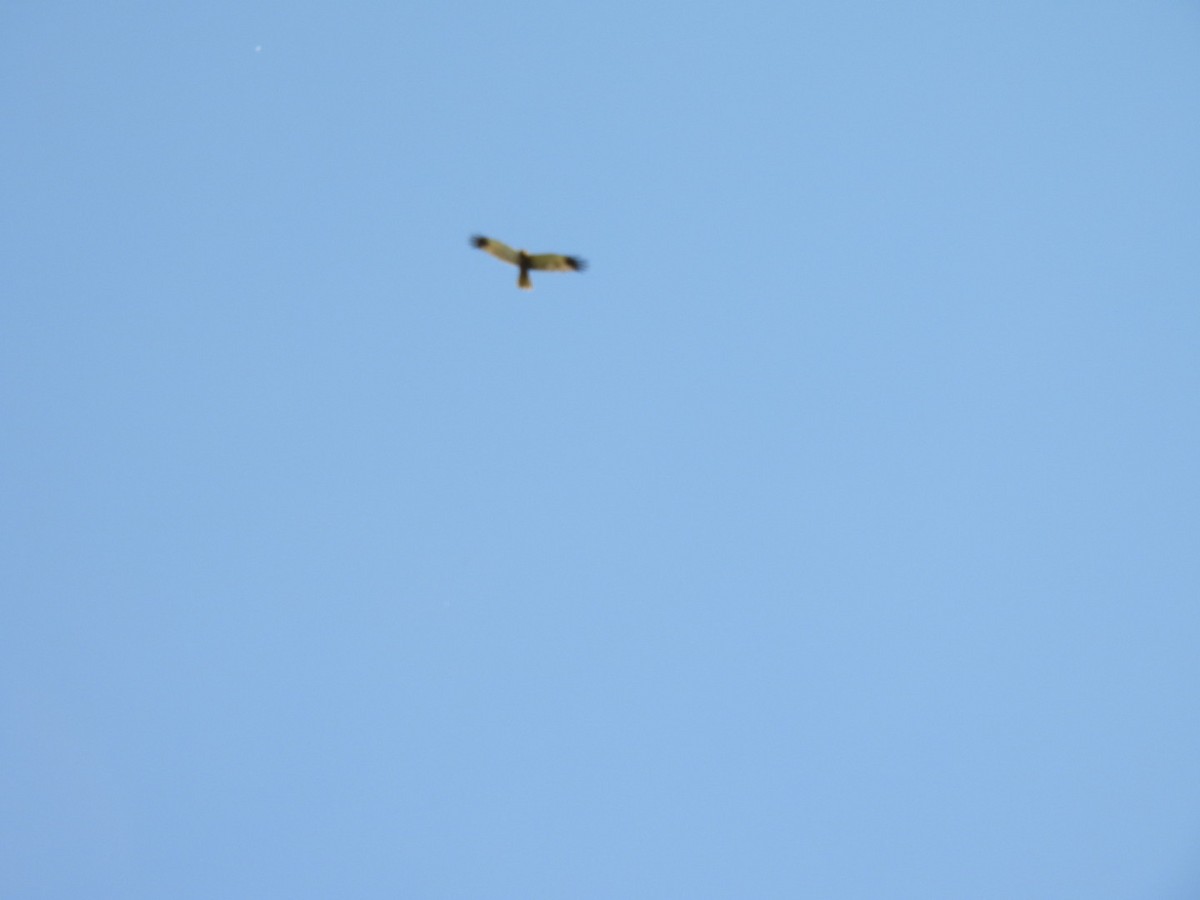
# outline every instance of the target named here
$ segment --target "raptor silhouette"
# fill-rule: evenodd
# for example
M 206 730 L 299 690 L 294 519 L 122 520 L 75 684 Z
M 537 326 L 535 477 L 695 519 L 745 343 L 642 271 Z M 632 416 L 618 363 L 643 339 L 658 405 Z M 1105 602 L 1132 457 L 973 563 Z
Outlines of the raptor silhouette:
M 583 271 L 586 267 L 586 262 L 579 257 L 556 254 L 530 254 L 524 250 L 516 250 L 499 241 L 475 234 L 471 239 L 472 245 L 487 252 L 496 258 L 519 267 L 518 287 L 522 289 L 531 289 L 533 285 L 529 275 L 530 270 L 547 271 Z

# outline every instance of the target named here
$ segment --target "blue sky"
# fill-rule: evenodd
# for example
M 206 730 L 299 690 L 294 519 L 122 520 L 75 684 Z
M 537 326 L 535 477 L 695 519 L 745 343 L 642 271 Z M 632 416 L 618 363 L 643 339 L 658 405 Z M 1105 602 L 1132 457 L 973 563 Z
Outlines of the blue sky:
M 0 15 L 0 272 L 0 883 L 9 897 L 437 897 L 1192 898 L 1200 891 L 1200 593 L 1200 10 L 1190 2 L 837 3 L 213 3 L 9 3 Z M 514 270 L 467 246 L 471 232 L 589 260 L 586 274 L 535 274 L 533 292 L 516 291 Z

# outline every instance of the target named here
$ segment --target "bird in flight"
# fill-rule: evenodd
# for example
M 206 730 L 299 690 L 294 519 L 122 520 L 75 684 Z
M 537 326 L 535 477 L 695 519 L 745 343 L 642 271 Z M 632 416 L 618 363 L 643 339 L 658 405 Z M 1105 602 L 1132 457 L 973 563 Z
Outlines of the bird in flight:
M 476 235 L 471 238 L 472 245 L 487 252 L 496 258 L 519 267 L 518 288 L 531 289 L 533 285 L 529 276 L 530 270 L 549 271 L 583 271 L 586 267 L 586 262 L 578 257 L 555 254 L 538 254 L 532 255 L 523 250 L 515 250 L 501 242 L 485 237 Z

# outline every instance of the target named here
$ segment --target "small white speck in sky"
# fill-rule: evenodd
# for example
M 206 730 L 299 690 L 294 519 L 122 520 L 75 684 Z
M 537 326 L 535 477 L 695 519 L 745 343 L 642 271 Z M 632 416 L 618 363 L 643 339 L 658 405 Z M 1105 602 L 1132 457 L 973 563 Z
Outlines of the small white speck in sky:
M 262 49 L 262 45 L 256 45 L 255 48 L 255 52 L 257 53 L 261 53 Z

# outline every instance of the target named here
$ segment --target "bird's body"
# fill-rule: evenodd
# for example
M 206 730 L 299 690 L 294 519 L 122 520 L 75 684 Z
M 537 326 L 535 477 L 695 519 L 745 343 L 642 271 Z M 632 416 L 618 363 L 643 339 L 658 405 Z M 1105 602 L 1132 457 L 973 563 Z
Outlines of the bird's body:
M 586 267 L 586 262 L 578 257 L 555 254 L 540 254 L 532 255 L 523 250 L 516 250 L 496 240 L 476 235 L 471 238 L 472 245 L 487 252 L 498 259 L 517 266 L 519 270 L 518 287 L 524 289 L 532 289 L 532 283 L 528 273 L 532 270 L 547 271 L 583 271 Z

